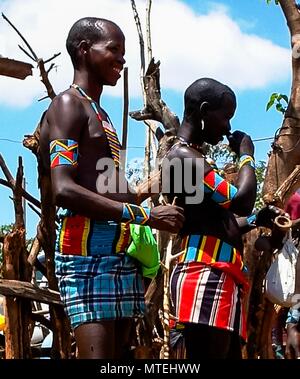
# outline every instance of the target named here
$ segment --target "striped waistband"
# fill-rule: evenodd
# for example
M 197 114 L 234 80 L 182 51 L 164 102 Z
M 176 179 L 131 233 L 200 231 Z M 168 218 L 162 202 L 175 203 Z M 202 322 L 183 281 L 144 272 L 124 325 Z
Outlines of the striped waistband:
M 127 248 L 131 241 L 130 232 L 130 226 L 123 223 L 119 224 L 112 221 L 95 221 L 83 216 L 76 215 L 74 216 L 66 216 L 62 217 L 57 237 L 56 246 L 56 251 L 62 254 L 86 256 L 108 255 L 126 251 Z
M 241 254 L 238 250 L 227 243 L 222 241 L 214 236 L 198 235 L 193 234 L 183 238 L 181 246 L 183 253 L 179 258 L 179 263 L 184 262 L 191 262 L 191 261 L 204 263 L 205 264 L 213 264 L 217 262 L 224 262 L 232 264 L 242 271 L 244 267 Z

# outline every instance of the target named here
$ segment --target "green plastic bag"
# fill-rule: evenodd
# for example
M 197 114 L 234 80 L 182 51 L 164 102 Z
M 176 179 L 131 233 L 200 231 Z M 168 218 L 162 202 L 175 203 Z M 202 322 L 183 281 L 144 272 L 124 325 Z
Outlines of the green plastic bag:
M 160 266 L 160 255 L 158 249 L 157 243 L 153 235 L 151 228 L 147 226 L 135 224 L 130 224 L 130 232 L 132 240 L 127 250 L 127 254 L 132 257 L 136 259 L 140 262 L 143 276 L 150 278 L 154 278 L 156 276 Z

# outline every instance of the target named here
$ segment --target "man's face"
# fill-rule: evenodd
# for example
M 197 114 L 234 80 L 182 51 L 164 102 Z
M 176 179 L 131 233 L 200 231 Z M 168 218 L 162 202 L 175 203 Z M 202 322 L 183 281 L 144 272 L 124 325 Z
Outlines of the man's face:
M 224 93 L 221 105 L 218 109 L 214 110 L 207 110 L 206 116 L 203 118 L 205 127 L 204 128 L 203 135 L 205 142 L 210 144 L 215 145 L 222 141 L 224 136 L 227 135 L 231 128 L 230 121 L 234 114 L 236 109 L 236 102 L 233 96 L 228 93 Z
M 120 77 L 120 73 L 125 63 L 124 55 L 125 53 L 125 38 L 121 30 L 116 26 L 109 24 L 103 24 L 104 34 L 101 40 L 91 45 L 88 52 L 88 61 L 87 59 L 88 68 L 94 75 L 96 80 L 102 85 L 109 85 L 114 86 Z

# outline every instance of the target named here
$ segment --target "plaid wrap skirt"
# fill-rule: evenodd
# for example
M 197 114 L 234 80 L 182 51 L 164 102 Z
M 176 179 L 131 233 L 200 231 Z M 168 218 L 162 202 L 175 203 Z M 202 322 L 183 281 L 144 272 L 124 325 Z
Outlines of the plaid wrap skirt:
M 73 329 L 84 323 L 125 318 L 143 316 L 145 309 L 143 280 L 133 259 L 127 256 L 123 253 L 106 256 L 77 256 L 56 254 L 55 258 L 56 270 L 61 298 L 64 304 L 66 312 L 70 320 Z
M 142 316 L 145 310 L 144 295 L 144 285 L 140 268 L 136 260 L 125 254 L 126 249 L 130 240 L 127 229 L 123 225 L 112 222 L 98 222 L 79 215 L 68 215 L 62 217 L 57 239 L 55 261 L 55 266 L 61 298 L 73 329 L 84 323 L 106 320 L 115 320 L 123 318 L 129 318 Z

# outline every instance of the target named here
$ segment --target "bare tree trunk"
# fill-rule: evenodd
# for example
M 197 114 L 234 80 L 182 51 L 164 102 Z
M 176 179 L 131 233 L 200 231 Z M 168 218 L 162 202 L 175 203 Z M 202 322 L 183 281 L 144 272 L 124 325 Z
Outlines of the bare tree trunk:
M 55 267 L 54 258 L 56 231 L 55 228 L 56 208 L 53 202 L 52 190 L 50 173 L 45 171 L 42 164 L 39 152 L 40 123 L 32 136 L 27 136 L 23 143 L 25 147 L 29 148 L 36 155 L 38 163 L 39 183 L 41 198 L 41 220 L 38 226 L 38 231 L 37 238 L 44 251 L 46 260 L 46 276 L 49 284 L 49 288 L 58 292 L 58 286 L 55 274 Z M 61 305 L 51 304 L 49 308 L 53 331 L 52 358 L 71 358 L 71 330 L 69 321 Z
M 4 259 L 4 271 L 3 275 L 5 279 L 10 279 L 26 281 L 30 281 L 31 277 L 31 270 L 27 260 L 27 254 L 25 242 L 25 232 L 23 214 L 22 197 L 23 170 L 21 157 L 19 163 L 13 196 L 15 212 L 15 224 L 12 232 L 5 236 L 3 249 Z M 5 335 L 6 339 L 6 350 L 5 355 L 7 359 L 31 358 L 30 338 L 31 304 L 29 300 L 22 298 L 7 297 L 5 304 L 5 313 L 7 322 Z
M 292 85 L 290 97 L 287 109 L 285 113 L 283 123 L 280 129 L 276 134 L 274 139 L 273 148 L 269 158 L 266 173 L 263 189 L 263 199 L 268 204 L 272 203 L 283 208 L 288 199 L 288 195 L 299 186 L 300 182 L 296 175 L 292 186 L 282 194 L 281 198 L 275 193 L 278 189 L 292 172 L 300 160 L 300 62 L 298 50 L 300 46 L 300 14 L 296 4 L 295 0 L 278 0 L 287 23 L 291 38 L 292 58 Z M 272 318 L 270 308 L 270 304 L 266 304 L 266 300 L 262 300 L 262 302 L 257 306 L 265 312 L 258 312 L 258 323 L 262 325 L 260 341 L 258 350 L 261 357 L 269 357 L 269 342 Z M 268 266 L 264 270 L 256 274 L 260 277 L 264 276 L 270 264 L 270 261 Z M 268 255 L 268 251 L 263 253 Z
M 294 169 L 296 165 L 300 163 L 300 59 L 297 50 L 300 45 L 300 14 L 296 4 L 295 0 L 278 0 L 285 16 L 290 33 L 291 38 L 292 56 L 292 85 L 289 103 L 284 117 L 283 124 L 275 138 L 273 149 L 269 158 L 263 190 L 264 195 L 272 195 Z M 284 203 L 287 200 L 283 199 Z

